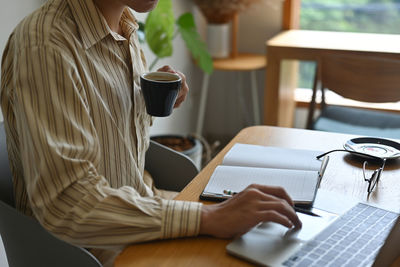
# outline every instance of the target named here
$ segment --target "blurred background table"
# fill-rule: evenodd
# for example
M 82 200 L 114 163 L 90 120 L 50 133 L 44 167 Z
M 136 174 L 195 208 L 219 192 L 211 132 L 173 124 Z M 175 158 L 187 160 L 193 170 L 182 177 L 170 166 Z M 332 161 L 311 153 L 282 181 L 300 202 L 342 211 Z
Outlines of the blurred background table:
M 264 124 L 268 125 L 288 127 L 292 127 L 295 107 L 294 90 L 297 85 L 297 68 L 295 64 L 291 63 L 282 68 L 282 60 L 297 60 L 314 61 L 318 62 L 321 58 L 327 55 L 347 55 L 364 57 L 369 56 L 376 58 L 400 59 L 400 35 L 360 33 L 295 30 L 288 30 L 281 33 L 266 42 L 267 50 L 267 57 L 268 65 L 266 69 L 266 83 L 264 97 Z

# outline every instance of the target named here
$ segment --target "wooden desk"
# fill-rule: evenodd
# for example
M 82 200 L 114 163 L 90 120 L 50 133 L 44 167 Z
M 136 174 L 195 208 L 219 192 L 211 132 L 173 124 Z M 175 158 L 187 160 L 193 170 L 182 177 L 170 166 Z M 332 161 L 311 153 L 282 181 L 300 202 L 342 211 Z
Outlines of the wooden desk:
M 197 237 L 172 240 L 150 242 L 142 244 L 132 245 L 126 248 L 117 259 L 115 265 L 116 267 L 133 266 L 251 266 L 246 262 L 228 255 L 225 250 L 225 246 L 231 241 L 207 237 Z M 294 129 L 265 126 L 254 126 L 243 130 L 212 160 L 176 198 L 180 200 L 199 201 L 199 196 L 217 165 L 221 163 L 224 156 L 234 143 L 243 143 L 276 146 L 292 148 L 321 150 L 325 151 L 336 148 L 341 148 L 343 143 L 353 136 L 349 135 Z M 321 184 L 321 188 L 335 192 L 348 195 L 361 200 L 366 200 L 367 183 L 362 179 L 362 162 L 341 153 L 333 153 Z M 387 209 L 398 212 L 400 208 L 400 160 L 387 163 L 378 187 L 371 196 L 369 201 Z
M 264 98 L 264 124 L 277 126 L 292 127 L 294 110 L 295 109 L 294 92 L 296 80 L 290 77 L 296 74 L 297 69 L 286 65 L 285 70 L 281 70 L 281 62 L 286 59 L 293 60 L 305 60 L 318 62 L 321 58 L 327 55 L 340 55 L 367 56 L 396 59 L 400 59 L 400 35 L 375 34 L 340 32 L 306 31 L 304 30 L 289 30 L 281 33 L 267 41 L 267 57 L 268 65 L 266 71 L 266 84 Z

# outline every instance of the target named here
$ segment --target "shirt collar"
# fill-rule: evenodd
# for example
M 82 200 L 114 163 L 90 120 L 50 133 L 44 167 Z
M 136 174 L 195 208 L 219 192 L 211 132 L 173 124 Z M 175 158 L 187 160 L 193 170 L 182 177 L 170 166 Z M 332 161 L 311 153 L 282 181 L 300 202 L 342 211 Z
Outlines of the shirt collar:
M 121 17 L 121 21 L 120 23 L 125 36 L 128 38 L 131 38 L 133 33 L 138 30 L 139 26 L 136 20 L 136 19 L 132 13 L 128 8 L 126 8 L 123 13 Z
M 88 49 L 108 35 L 111 34 L 115 40 L 116 36 L 113 34 L 105 19 L 101 13 L 95 5 L 92 0 L 67 0 L 78 27 L 82 40 L 85 49 Z M 125 36 L 130 36 L 138 27 L 136 20 L 131 12 L 127 9 L 125 9 L 122 16 L 121 21 L 121 25 Z

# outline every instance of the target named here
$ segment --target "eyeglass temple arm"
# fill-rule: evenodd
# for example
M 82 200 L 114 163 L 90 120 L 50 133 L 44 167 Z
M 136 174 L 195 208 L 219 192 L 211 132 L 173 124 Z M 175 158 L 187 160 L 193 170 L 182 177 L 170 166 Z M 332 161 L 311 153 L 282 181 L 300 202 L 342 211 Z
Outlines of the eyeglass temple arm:
M 382 158 L 368 154 L 360 152 L 346 150 L 344 149 L 336 149 L 324 153 L 317 156 L 315 157 L 318 159 L 319 159 L 333 152 L 347 152 L 353 154 L 355 154 L 361 156 L 368 157 L 372 159 L 378 160 L 382 160 Z

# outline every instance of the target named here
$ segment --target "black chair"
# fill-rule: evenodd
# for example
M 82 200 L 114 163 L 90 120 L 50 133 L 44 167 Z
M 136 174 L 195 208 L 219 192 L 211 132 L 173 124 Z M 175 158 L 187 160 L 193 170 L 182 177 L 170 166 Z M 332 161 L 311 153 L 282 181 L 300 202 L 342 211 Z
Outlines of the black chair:
M 145 168 L 152 176 L 156 188 L 174 191 L 181 191 L 199 172 L 194 162 L 187 156 L 182 153 L 177 152 L 168 147 L 151 140 L 149 149 L 146 153 L 145 164 Z
M 85 249 L 69 244 L 59 239 L 52 235 L 39 224 L 36 220 L 21 213 L 14 208 L 12 180 L 7 154 L 5 133 L 3 121 L 0 124 L 0 232 L 3 242 L 9 266 L 12 267 L 68 267 L 75 266 L 100 267 L 102 266 L 96 258 Z
M 76 266 L 97 267 L 101 266 L 100 262 L 91 254 L 87 250 L 67 243 L 57 238 L 44 229 L 37 221 L 30 217 L 24 215 L 14 208 L 13 190 L 11 173 L 9 167 L 4 126 L 2 121 L 0 124 L 0 232 L 4 245 L 8 261 L 10 267 L 45 267 L 49 266 L 66 267 Z M 177 191 L 181 190 L 198 174 L 198 170 L 193 161 L 188 157 L 156 142 L 151 141 L 149 149 L 146 154 L 146 169 L 152 174 L 156 187 L 161 189 Z
M 336 132 L 368 136 L 373 136 L 391 138 L 400 138 L 400 113 L 380 111 L 369 109 L 365 109 L 350 107 L 339 105 L 332 105 L 326 102 L 326 89 L 332 91 L 341 96 L 348 99 L 369 103 L 379 103 L 396 102 L 400 101 L 400 61 L 388 59 L 384 60 L 375 58 L 371 56 L 362 57 L 338 56 L 324 57 L 322 61 L 318 62 L 316 77 L 314 82 L 312 99 L 310 104 L 307 125 L 308 129 Z M 321 110 L 320 115 L 315 118 L 314 113 L 316 106 L 316 96 L 319 89 L 321 92 Z

